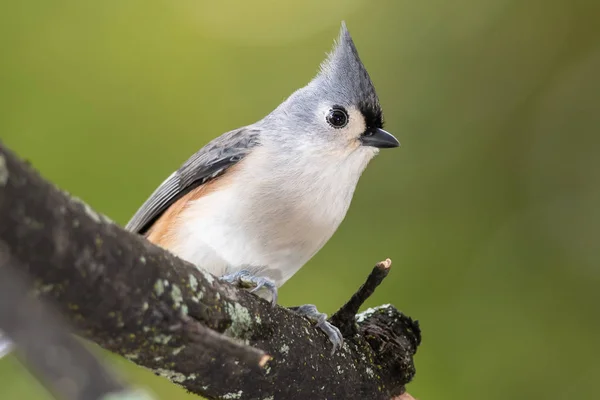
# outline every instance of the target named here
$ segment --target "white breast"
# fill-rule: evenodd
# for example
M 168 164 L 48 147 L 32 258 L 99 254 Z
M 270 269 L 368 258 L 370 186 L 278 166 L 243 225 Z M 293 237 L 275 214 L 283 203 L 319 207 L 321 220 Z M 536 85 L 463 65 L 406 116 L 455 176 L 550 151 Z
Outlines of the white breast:
M 343 219 L 349 206 L 359 176 L 373 154 L 356 154 L 361 160 L 343 160 L 342 164 L 326 163 L 296 162 L 289 160 L 283 163 L 276 163 L 264 149 L 260 148 L 245 158 L 243 168 L 238 168 L 228 185 L 197 200 L 182 215 L 182 228 L 179 232 L 176 246 L 171 250 L 177 255 L 219 276 L 242 269 L 247 269 L 259 276 L 266 276 L 273 279 L 279 287 L 304 265 L 331 237 Z M 315 168 L 314 165 L 330 165 L 324 168 Z

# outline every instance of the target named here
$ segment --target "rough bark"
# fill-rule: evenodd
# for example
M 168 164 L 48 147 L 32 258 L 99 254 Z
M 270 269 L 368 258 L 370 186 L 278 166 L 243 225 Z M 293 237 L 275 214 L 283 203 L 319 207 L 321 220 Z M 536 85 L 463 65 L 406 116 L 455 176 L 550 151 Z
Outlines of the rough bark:
M 72 336 L 61 317 L 49 306 L 27 293 L 30 285 L 26 276 L 18 272 L 22 269 L 17 262 L 8 255 L 5 244 L 0 241 L 0 328 L 16 343 L 17 355 L 38 378 L 50 392 L 58 398 L 66 400 L 92 400 L 96 399 L 127 400 L 151 400 L 150 396 L 142 391 L 128 388 L 107 370 L 89 350 Z
M 373 271 L 362 289 L 333 317 L 333 321 L 341 326 L 345 336 L 344 348 L 330 356 L 331 344 L 325 335 L 307 320 L 282 307 L 274 307 L 254 295 L 221 282 L 211 275 L 153 245 L 141 237 L 127 232 L 85 204 L 54 187 L 7 149 L 0 146 L 0 240 L 5 243 L 10 253 L 33 279 L 35 293 L 52 301 L 76 328 L 76 333 L 153 371 L 197 394 L 216 399 L 387 399 L 402 394 L 415 373 L 413 357 L 420 342 L 418 323 L 388 304 L 355 316 L 356 310 L 387 274 L 389 263 L 381 263 Z

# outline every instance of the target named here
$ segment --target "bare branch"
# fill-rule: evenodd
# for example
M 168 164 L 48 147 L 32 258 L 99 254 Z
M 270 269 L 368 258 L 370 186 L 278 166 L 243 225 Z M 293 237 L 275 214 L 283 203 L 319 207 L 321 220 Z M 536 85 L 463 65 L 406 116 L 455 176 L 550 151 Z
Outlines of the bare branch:
M 375 290 L 387 276 L 391 267 L 391 260 L 387 259 L 384 261 L 380 262 L 375 266 L 365 282 L 350 299 L 347 303 L 342 306 L 331 318 L 331 322 L 338 327 L 344 336 L 354 335 L 357 331 L 355 317 L 363 303 L 373 294 Z
M 404 392 L 404 387 L 414 375 L 413 356 L 420 340 L 418 325 L 391 306 L 384 306 L 358 315 L 356 333 L 347 335 L 344 347 L 330 357 L 331 344 L 326 336 L 305 319 L 282 307 L 273 307 L 267 302 L 218 280 L 136 235 L 128 233 L 83 203 L 57 190 L 5 148 L 0 148 L 0 239 L 9 246 L 11 253 L 34 279 L 36 292 L 53 301 L 83 336 L 150 369 L 193 392 L 211 398 L 264 399 L 269 397 L 290 399 L 323 398 L 362 399 L 389 399 Z M 348 326 L 350 311 L 355 309 L 384 277 L 373 277 L 338 316 Z

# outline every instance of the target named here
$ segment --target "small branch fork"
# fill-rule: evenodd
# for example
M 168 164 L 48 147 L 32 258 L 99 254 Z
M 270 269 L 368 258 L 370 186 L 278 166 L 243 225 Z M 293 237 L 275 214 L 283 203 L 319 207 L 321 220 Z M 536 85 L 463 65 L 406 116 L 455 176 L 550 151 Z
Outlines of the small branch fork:
M 413 357 L 421 340 L 418 323 L 388 304 L 356 315 L 359 308 L 389 273 L 391 261 L 387 260 L 376 265 L 364 284 L 330 320 L 344 333 L 345 345 L 331 357 L 329 338 L 305 319 L 282 307 L 275 307 L 254 295 L 217 280 L 211 275 L 153 245 L 141 237 L 127 232 L 79 200 L 64 193 L 43 179 L 28 165 L 0 144 L 0 242 L 6 263 L 21 276 L 32 280 L 32 292 L 50 303 L 71 323 L 76 333 L 147 368 L 196 394 L 212 399 L 324 399 L 328 398 L 388 400 L 402 395 L 415 372 Z M 20 329 L 14 330 L 15 314 L 38 315 L 34 305 L 32 309 L 15 307 L 9 320 L 5 307 L 0 320 L 0 328 L 8 333 L 24 354 L 30 354 L 33 344 Z M 70 349 L 75 342 L 65 340 L 63 335 L 49 335 L 44 347 L 60 346 Z M 77 363 L 83 368 L 100 368 L 84 359 Z M 25 355 L 24 360 L 39 371 L 40 365 Z M 107 378 L 105 383 L 121 390 L 123 386 Z M 9 280 L 17 283 L 21 279 L 9 272 Z M 43 376 L 55 376 L 61 372 L 57 370 Z M 0 289 L 0 300 L 4 301 L 4 292 Z M 13 296 L 11 304 L 21 300 Z
M 359 309 L 368 298 L 373 294 L 375 290 L 387 276 L 391 267 L 391 261 L 389 258 L 384 261 L 378 263 L 373 269 L 365 282 L 350 299 L 347 303 L 342 306 L 329 320 L 336 326 L 337 326 L 345 337 L 351 336 L 357 334 L 357 325 L 355 319 Z

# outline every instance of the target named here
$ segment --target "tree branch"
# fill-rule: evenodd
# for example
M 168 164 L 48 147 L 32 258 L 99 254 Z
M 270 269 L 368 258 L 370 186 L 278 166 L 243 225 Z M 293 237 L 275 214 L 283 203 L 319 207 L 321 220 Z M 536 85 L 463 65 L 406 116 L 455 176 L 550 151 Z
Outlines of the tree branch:
M 48 389 L 59 398 L 66 400 L 110 399 L 115 400 L 151 400 L 150 396 L 142 391 L 129 389 L 116 379 L 84 346 L 71 336 L 60 317 L 34 297 L 28 294 L 28 281 L 18 270 L 17 263 L 7 253 L 5 244 L 0 241 L 0 327 L 17 344 L 17 355 Z
M 376 265 L 369 276 L 366 281 L 351 298 L 348 302 L 339 309 L 331 318 L 331 322 L 338 327 L 344 336 L 350 336 L 357 333 L 357 326 L 355 320 L 356 315 L 359 309 L 366 300 L 373 294 L 375 290 L 387 276 L 391 267 L 391 260 L 387 259 Z
M 420 341 L 418 324 L 388 304 L 358 315 L 355 326 L 350 316 L 384 277 L 374 270 L 364 287 L 334 317 L 345 325 L 345 346 L 330 357 L 331 345 L 326 336 L 305 319 L 282 307 L 273 307 L 267 302 L 245 291 L 239 290 L 148 242 L 143 238 L 125 231 L 80 201 L 58 190 L 5 148 L 0 146 L 0 237 L 7 245 L 11 254 L 34 279 L 34 292 L 47 299 L 51 299 L 77 329 L 77 333 L 112 351 L 148 368 L 193 392 L 211 398 L 231 399 L 306 398 L 389 399 L 402 393 L 414 374 L 413 356 Z

